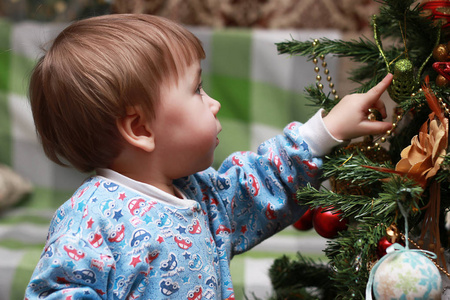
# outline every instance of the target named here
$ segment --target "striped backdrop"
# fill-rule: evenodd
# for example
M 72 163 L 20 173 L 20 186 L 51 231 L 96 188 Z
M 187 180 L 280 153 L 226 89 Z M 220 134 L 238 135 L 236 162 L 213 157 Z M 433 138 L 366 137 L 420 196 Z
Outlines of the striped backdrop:
M 10 166 L 19 174 L 33 183 L 33 192 L 14 207 L 0 214 L 0 300 L 23 299 L 24 289 L 37 262 L 43 247 L 49 222 L 55 209 L 69 197 L 87 175 L 51 163 L 45 156 L 37 140 L 27 98 L 28 77 L 36 59 L 42 54 L 41 49 L 63 29 L 66 24 L 28 22 L 14 23 L 0 19 L 0 163 Z M 335 39 L 341 37 L 338 31 L 302 31 L 288 30 L 280 31 L 237 29 L 213 29 L 190 28 L 203 42 L 207 57 L 202 63 L 204 88 L 209 95 L 221 102 L 222 108 L 219 114 L 223 129 L 219 137 L 221 142 L 217 149 L 214 166 L 218 166 L 225 157 L 234 151 L 255 150 L 260 142 L 280 132 L 284 125 L 293 120 L 306 121 L 314 112 L 316 108 L 310 107 L 302 94 L 305 86 L 315 83 L 314 65 L 303 57 L 278 56 L 275 44 L 292 38 L 303 40 L 324 37 Z M 292 255 L 299 249 L 320 256 L 326 242 L 312 233 L 300 233 L 291 229 L 287 230 L 245 254 L 236 257 L 232 263 L 232 267 L 237 299 L 242 299 L 243 293 L 250 294 L 254 291 L 261 296 L 270 291 L 267 277 L 263 274 L 273 259 L 285 253 Z M 337 59 L 327 58 L 331 76 L 336 77 L 338 65 Z M 302 245 L 316 245 L 312 248 L 302 249 Z

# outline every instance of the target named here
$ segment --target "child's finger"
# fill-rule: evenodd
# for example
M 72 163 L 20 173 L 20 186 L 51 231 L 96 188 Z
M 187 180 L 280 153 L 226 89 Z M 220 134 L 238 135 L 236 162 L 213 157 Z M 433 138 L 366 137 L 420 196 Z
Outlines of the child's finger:
M 383 119 L 387 117 L 386 107 L 385 106 L 384 102 L 379 99 L 374 103 L 372 103 L 371 107 L 367 108 L 375 108 L 381 115 Z
M 373 108 L 377 109 L 381 114 L 384 119 L 387 115 L 386 110 L 384 103 L 380 99 L 381 95 L 384 93 L 391 83 L 392 81 L 393 76 L 390 72 L 384 77 L 385 78 L 381 81 L 375 86 L 367 92 L 367 99 L 369 100 L 366 105 L 367 105 L 366 109 Z
M 388 122 L 378 121 L 365 121 L 361 124 L 361 128 L 365 135 L 372 134 L 382 134 L 386 132 L 388 130 L 392 129 L 392 123 Z
M 378 84 L 369 90 L 366 94 L 367 95 L 369 99 L 377 101 L 376 100 L 384 93 L 391 83 L 394 76 L 390 73 L 388 73 Z
M 381 81 L 375 86 L 367 92 L 367 95 L 369 95 L 371 99 L 378 99 L 389 86 L 391 84 L 393 77 L 394 76 L 390 73 L 389 73 L 384 77 L 385 78 Z

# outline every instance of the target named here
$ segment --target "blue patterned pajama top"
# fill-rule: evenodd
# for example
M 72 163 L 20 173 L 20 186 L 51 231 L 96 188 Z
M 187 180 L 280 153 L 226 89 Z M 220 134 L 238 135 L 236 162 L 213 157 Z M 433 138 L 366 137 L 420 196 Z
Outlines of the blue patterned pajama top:
M 306 209 L 295 203 L 295 191 L 309 182 L 316 187 L 319 183 L 319 172 L 322 162 L 319 156 L 338 143 L 326 131 L 317 115 L 304 125 L 292 123 L 285 128 L 284 134 L 262 143 L 256 153 L 240 152 L 230 155 L 217 171 L 212 168 L 174 182 L 180 197 L 170 195 L 150 185 L 135 181 L 108 169 L 98 170 L 97 175 L 86 180 L 68 201 L 57 210 L 51 223 L 45 248 L 26 291 L 26 299 L 235 299 L 229 265 L 232 256 L 246 251 L 297 220 Z

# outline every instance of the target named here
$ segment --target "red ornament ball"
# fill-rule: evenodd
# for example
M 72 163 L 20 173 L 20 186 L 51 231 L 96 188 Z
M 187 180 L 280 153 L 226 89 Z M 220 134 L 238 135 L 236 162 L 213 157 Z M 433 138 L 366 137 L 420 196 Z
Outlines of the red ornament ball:
M 379 259 L 388 253 L 386 253 L 386 249 L 393 245 L 393 243 L 385 236 L 381 238 L 377 245 L 377 251 L 376 249 L 377 256 Z M 405 246 L 404 242 L 401 241 L 399 242 L 396 241 L 396 243 L 400 244 L 403 246 Z
M 337 237 L 339 232 L 347 229 L 347 226 L 349 222 L 347 218 L 342 218 L 342 212 L 333 210 L 323 212 L 323 208 L 316 208 L 313 217 L 313 226 L 318 234 L 325 238 L 332 239 Z
M 296 230 L 305 231 L 311 229 L 313 226 L 313 221 L 314 209 L 308 209 L 302 216 L 302 217 L 293 224 L 294 228 L 298 229 Z

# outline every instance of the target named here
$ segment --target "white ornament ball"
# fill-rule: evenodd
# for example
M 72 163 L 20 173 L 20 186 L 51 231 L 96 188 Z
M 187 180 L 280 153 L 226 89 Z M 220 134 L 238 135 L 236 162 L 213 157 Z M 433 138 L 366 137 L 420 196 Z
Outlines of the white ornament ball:
M 439 271 L 432 261 L 423 254 L 417 251 L 409 251 L 397 251 L 387 254 L 387 256 L 379 265 L 375 272 L 373 285 L 374 299 L 381 300 L 387 299 L 392 300 L 398 299 L 405 300 L 436 299 L 441 299 L 442 285 L 442 280 Z

